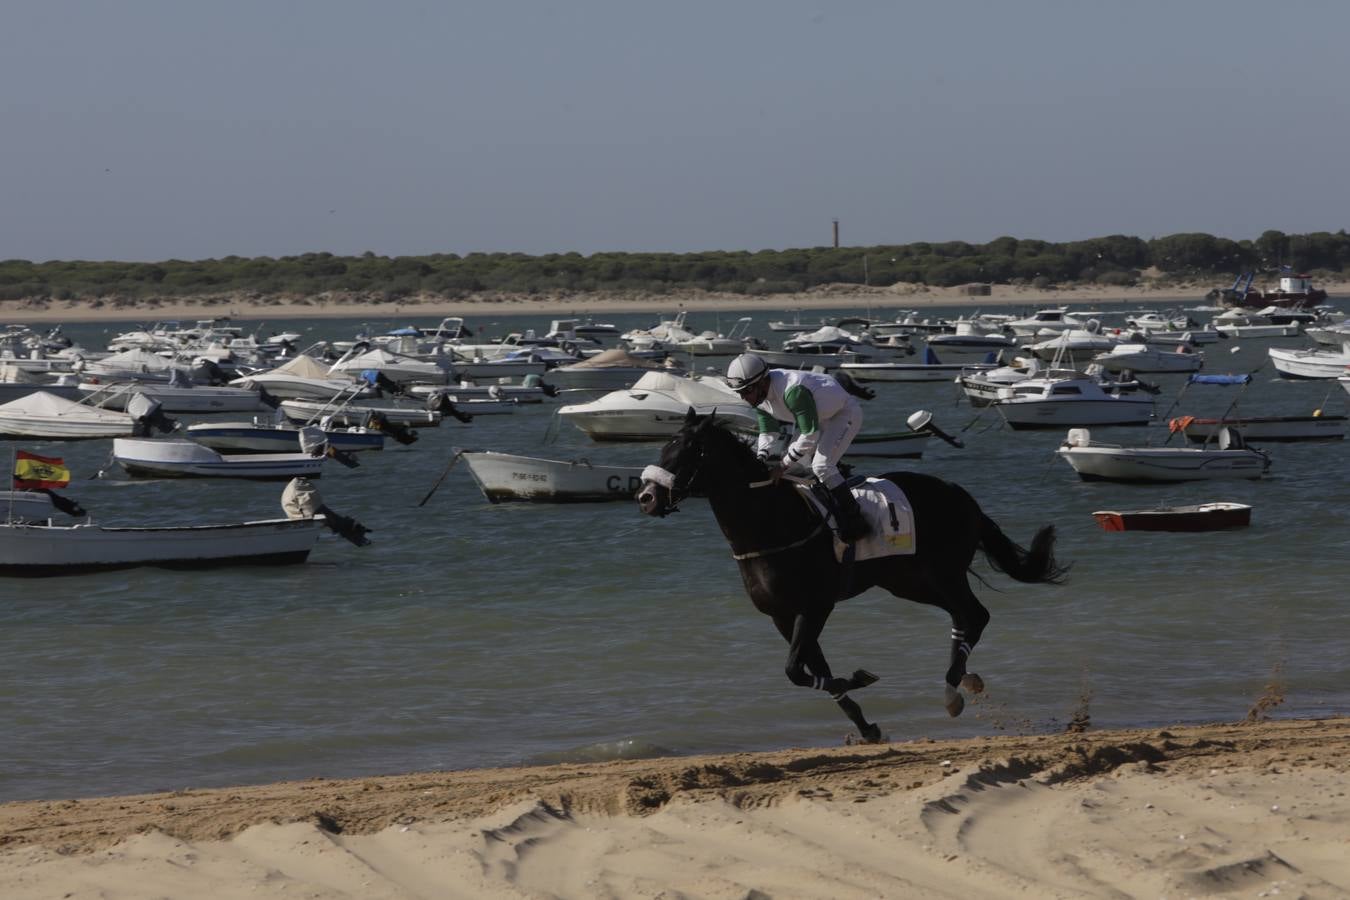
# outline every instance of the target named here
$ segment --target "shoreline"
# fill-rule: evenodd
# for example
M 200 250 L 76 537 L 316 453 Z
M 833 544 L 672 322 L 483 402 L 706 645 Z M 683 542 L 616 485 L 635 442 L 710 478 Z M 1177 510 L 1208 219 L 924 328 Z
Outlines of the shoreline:
M 0 803 L 0 891 L 10 898 L 53 896 L 95 884 L 114 895 L 288 896 L 300 881 L 321 897 L 351 892 L 423 896 L 416 885 L 445 882 L 452 869 L 472 896 L 593 895 L 577 886 L 601 880 L 613 894 L 651 896 L 668 886 L 706 896 L 747 896 L 747 889 L 798 896 L 894 896 L 901 877 L 911 896 L 947 895 L 967 881 L 979 896 L 1054 895 L 1210 888 L 1206 893 L 1251 892 L 1275 882 L 1319 896 L 1350 889 L 1350 718 L 1341 717 L 939 740 L 532 767 L 436 772 L 67 800 Z M 797 882 L 754 863 L 766 854 L 780 858 Z M 797 845 L 808 838 L 819 846 L 797 859 Z M 730 880 L 737 891 L 709 889 Z
M 0 322 L 20 324 L 125 322 L 206 319 L 221 316 L 245 320 L 328 318 L 380 319 L 525 315 L 567 317 L 639 312 L 741 312 L 761 310 L 776 314 L 797 309 L 852 309 L 875 308 L 883 315 L 910 308 L 922 315 L 925 309 L 1071 305 L 1104 302 L 1191 305 L 1206 305 L 1207 286 L 1186 283 L 1157 288 L 1085 286 L 1038 290 L 1023 286 L 995 285 L 987 296 L 969 296 L 960 289 L 902 285 L 885 288 L 865 288 L 854 285 L 832 285 L 800 293 L 753 296 L 709 293 L 695 290 L 656 294 L 645 293 L 530 295 L 484 294 L 457 300 L 429 297 L 379 303 L 351 297 L 291 298 L 190 298 L 129 301 L 14 301 L 0 304 Z M 1324 285 L 1333 296 L 1350 295 L 1350 282 Z

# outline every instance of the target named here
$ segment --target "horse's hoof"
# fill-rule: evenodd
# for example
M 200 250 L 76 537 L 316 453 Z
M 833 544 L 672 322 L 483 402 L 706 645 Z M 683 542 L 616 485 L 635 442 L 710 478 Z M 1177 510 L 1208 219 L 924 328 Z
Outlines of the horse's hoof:
M 985 688 L 984 680 L 978 674 L 972 673 L 968 673 L 961 678 L 960 687 L 973 694 L 978 694 L 983 692 Z
M 882 743 L 886 740 L 878 724 L 873 723 L 867 727 L 860 730 L 860 737 L 853 740 L 857 743 L 862 744 L 873 744 Z
M 851 685 L 850 689 L 859 689 L 870 685 L 880 680 L 878 676 L 866 670 L 860 669 L 854 672 L 850 680 Z
M 956 717 L 960 715 L 964 709 L 965 703 L 964 698 L 958 690 L 949 685 L 945 685 L 945 691 L 944 704 L 949 716 Z

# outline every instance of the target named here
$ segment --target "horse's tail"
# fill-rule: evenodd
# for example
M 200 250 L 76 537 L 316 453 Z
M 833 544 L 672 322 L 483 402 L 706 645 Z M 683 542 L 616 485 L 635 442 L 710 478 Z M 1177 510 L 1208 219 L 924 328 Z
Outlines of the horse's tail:
M 1020 546 L 1007 537 L 993 520 L 981 511 L 980 534 L 980 545 L 992 567 L 1019 581 L 1029 583 L 1061 583 L 1068 570 L 1068 566 L 1061 567 L 1056 561 L 1054 555 L 1055 529 L 1053 525 L 1043 526 L 1034 537 L 1029 550 Z

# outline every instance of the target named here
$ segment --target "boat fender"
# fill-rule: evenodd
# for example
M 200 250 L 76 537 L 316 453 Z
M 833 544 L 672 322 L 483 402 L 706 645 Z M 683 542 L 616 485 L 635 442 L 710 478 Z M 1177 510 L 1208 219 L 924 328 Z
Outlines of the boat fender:
M 296 477 L 289 482 L 283 492 L 281 504 L 286 516 L 291 519 L 313 518 L 318 515 L 324 515 L 325 527 L 357 546 L 366 546 L 372 542 L 365 535 L 371 530 L 354 519 L 336 512 L 325 505 L 316 487 L 308 478 Z
M 162 412 L 162 403 L 138 392 L 127 402 L 126 411 L 135 421 L 135 430 L 138 436 L 145 436 L 153 433 L 156 429 L 165 433 L 171 432 L 177 429 L 179 423 Z

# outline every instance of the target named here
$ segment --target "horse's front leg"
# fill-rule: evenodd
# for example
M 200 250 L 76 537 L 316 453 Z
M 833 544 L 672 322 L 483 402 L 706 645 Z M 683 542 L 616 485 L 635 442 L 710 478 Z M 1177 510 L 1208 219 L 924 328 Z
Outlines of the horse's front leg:
M 860 668 L 848 679 L 834 677 L 819 645 L 818 638 L 828 617 L 827 613 L 816 616 L 799 615 L 774 617 L 775 625 L 790 645 L 785 672 L 795 685 L 828 691 L 835 702 L 857 728 L 865 741 L 878 743 L 882 738 L 881 728 L 874 723 L 868 722 L 859 705 L 847 695 L 847 691 L 867 686 L 878 680 L 877 676 Z

